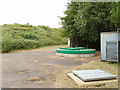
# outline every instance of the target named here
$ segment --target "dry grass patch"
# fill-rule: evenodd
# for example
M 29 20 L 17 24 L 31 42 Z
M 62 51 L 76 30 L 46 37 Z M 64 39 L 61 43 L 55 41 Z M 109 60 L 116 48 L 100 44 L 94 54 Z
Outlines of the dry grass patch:
M 83 65 L 76 68 L 72 70 L 70 70 L 56 76 L 57 81 L 55 85 L 57 86 L 55 87 L 64 88 L 118 88 L 118 82 L 111 82 L 104 84 L 100 83 L 102 84 L 96 85 L 90 85 L 84 86 L 86 85 L 82 86 L 79 86 L 71 79 L 67 76 L 68 73 L 74 70 L 86 70 L 95 69 L 99 69 L 103 70 L 112 74 L 118 75 L 118 64 L 116 63 L 105 62 L 97 61 L 91 61 L 91 62 L 83 64 Z

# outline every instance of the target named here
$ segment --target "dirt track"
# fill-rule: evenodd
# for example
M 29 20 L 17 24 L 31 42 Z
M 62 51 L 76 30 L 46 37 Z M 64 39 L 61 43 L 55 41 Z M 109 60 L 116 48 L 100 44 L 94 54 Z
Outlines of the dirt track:
M 26 51 L 2 54 L 2 71 L 3 69 L 2 76 L 2 87 L 5 88 L 55 88 L 56 76 L 55 78 L 56 74 L 58 74 L 64 72 L 64 71 L 72 69 L 78 66 L 83 64 L 85 62 L 81 61 L 68 58 L 60 57 L 59 57 L 55 55 L 55 49 L 61 46 L 53 46 L 55 47 L 46 48 L 31 50 Z

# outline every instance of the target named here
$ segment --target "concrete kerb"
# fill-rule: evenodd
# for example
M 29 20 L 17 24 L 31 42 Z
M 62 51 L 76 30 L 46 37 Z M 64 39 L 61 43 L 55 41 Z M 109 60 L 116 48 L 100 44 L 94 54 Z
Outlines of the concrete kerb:
M 90 54 L 66 54 L 60 53 L 56 53 L 56 55 L 65 57 L 78 58 L 86 58 L 93 57 L 97 54 L 94 53 Z

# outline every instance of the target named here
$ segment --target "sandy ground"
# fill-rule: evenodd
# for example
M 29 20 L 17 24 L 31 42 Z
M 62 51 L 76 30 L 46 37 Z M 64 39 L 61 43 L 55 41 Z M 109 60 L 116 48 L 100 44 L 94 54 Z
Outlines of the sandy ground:
M 55 88 L 56 79 L 56 75 L 60 74 L 68 70 L 70 70 L 79 66 L 86 62 L 84 62 L 84 60 L 75 59 L 69 58 L 59 57 L 55 55 L 55 49 L 62 46 L 53 46 L 49 47 L 46 47 L 38 49 L 30 50 L 15 51 L 10 53 L 6 53 L 2 54 L 2 87 L 5 88 Z

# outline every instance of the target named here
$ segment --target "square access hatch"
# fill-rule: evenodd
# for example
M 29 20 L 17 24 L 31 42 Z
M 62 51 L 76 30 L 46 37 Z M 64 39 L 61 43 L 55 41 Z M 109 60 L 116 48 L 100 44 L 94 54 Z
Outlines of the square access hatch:
M 104 71 L 99 69 L 94 69 L 96 70 L 82 70 L 72 71 L 73 74 L 85 82 L 90 81 L 104 80 L 112 79 L 116 79 L 117 77 L 117 76 Z

